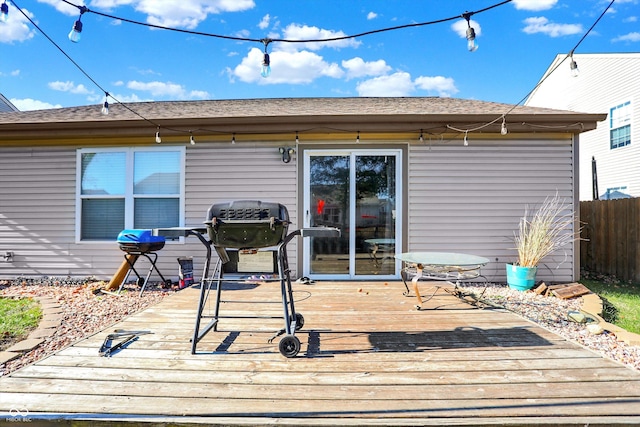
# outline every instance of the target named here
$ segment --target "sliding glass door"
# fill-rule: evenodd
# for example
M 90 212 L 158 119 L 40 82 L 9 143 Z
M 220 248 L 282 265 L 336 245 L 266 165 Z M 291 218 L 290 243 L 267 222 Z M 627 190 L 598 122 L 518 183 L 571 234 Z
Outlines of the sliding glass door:
M 333 151 L 314 150 L 305 152 L 304 161 L 305 180 L 304 203 L 304 227 L 325 226 L 338 227 L 341 231 L 341 238 L 316 238 L 304 239 L 304 275 L 316 279 L 339 279 L 398 278 L 399 264 L 394 258 L 395 253 L 402 247 L 401 242 L 401 154 L 401 150 Z

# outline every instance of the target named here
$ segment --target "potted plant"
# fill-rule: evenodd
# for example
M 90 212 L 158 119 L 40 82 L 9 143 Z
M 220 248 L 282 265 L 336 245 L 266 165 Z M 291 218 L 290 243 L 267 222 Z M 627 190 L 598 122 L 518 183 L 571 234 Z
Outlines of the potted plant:
M 536 211 L 532 212 L 526 206 L 524 214 L 520 219 L 518 230 L 514 234 L 515 249 L 518 253 L 518 259 L 516 263 L 506 265 L 507 275 L 507 282 L 509 287 L 520 290 L 528 290 L 534 286 L 538 266 L 541 260 L 551 253 L 572 243 L 579 238 L 580 229 L 574 230 L 575 217 L 574 212 L 566 202 L 556 194 L 552 197 L 547 197 L 542 204 Z

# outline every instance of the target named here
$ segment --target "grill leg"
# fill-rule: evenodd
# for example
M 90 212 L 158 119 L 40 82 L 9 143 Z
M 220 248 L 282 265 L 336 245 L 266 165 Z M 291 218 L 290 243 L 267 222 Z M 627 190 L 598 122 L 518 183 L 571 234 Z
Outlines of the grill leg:
M 192 342 L 191 353 L 196 354 L 197 344 L 210 330 L 217 328 L 218 318 L 218 313 L 220 300 L 222 273 L 222 262 L 218 259 L 212 278 L 203 277 L 201 284 L 200 294 L 196 320 Z M 216 282 L 216 305 L 215 314 L 212 320 L 200 331 L 200 324 L 203 317 L 203 312 L 208 300 L 211 289 L 214 282 Z M 204 271 L 208 271 L 207 267 Z
M 163 282 L 164 283 L 168 282 L 161 273 L 157 267 L 156 262 L 158 257 L 157 253 L 142 253 L 141 255 L 146 257 L 149 261 L 151 265 L 146 276 L 139 295 L 142 296 L 151 274 L 154 269 L 160 277 Z M 151 257 L 151 256 L 153 256 L 153 261 Z

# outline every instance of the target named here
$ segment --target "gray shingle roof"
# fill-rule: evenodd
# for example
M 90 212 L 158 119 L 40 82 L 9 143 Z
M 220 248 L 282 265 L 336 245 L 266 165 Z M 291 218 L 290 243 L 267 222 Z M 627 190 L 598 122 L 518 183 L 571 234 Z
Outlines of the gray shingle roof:
M 227 132 L 241 129 L 247 132 L 268 132 L 318 128 L 339 125 L 341 130 L 394 131 L 401 129 L 444 128 L 449 124 L 480 124 L 496 120 L 499 131 L 502 115 L 507 114 L 507 123 L 516 124 L 526 122 L 540 124 L 581 125 L 570 131 L 577 132 L 594 128 L 595 122 L 604 118 L 591 114 L 463 99 L 431 97 L 381 98 L 354 97 L 350 98 L 298 98 L 147 102 L 110 105 L 109 116 L 100 114 L 100 105 L 94 105 L 12 113 L 0 113 L 0 140 L 4 131 L 57 129 L 77 132 L 91 128 L 94 132 L 117 128 L 121 133 L 129 129 L 135 134 L 134 128 L 144 128 L 147 134 L 150 126 L 173 127 L 177 129 L 209 129 L 213 131 Z M 509 127 L 510 132 L 517 129 Z

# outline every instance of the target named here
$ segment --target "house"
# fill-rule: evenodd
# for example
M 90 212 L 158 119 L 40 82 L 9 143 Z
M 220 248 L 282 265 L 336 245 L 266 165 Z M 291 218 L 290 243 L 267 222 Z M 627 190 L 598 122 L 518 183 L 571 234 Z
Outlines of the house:
M 591 200 L 595 198 L 610 198 L 610 194 L 619 194 L 636 197 L 640 196 L 640 130 L 640 66 L 640 53 L 609 53 L 605 54 L 573 54 L 573 58 L 578 66 L 579 74 L 573 77 L 569 70 L 570 59 L 565 55 L 558 55 L 551 64 L 541 79 L 539 84 L 524 105 L 568 110 L 607 114 L 607 120 L 600 122 L 595 130 L 581 134 L 580 153 L 580 200 Z
M 317 98 L 150 102 L 111 105 L 109 115 L 101 115 L 98 105 L 0 114 L 0 255 L 0 277 L 11 278 L 21 275 L 88 276 L 110 279 L 124 258 L 115 240 L 121 229 L 202 225 L 211 204 L 224 201 L 250 199 L 280 202 L 287 207 L 292 222 L 290 229 L 327 224 L 342 228 L 340 239 L 318 238 L 293 241 L 288 249 L 293 277 L 345 280 L 399 279 L 400 264 L 391 257 L 380 263 L 370 257 L 371 239 L 382 239 L 398 253 L 422 251 L 459 252 L 483 256 L 491 262 L 481 270 L 488 280 L 505 282 L 505 263 L 515 261 L 512 238 L 526 206 L 536 205 L 557 192 L 577 209 L 577 160 L 579 134 L 594 129 L 604 115 L 459 99 L 427 98 Z M 197 272 L 206 252 L 197 238 L 183 238 L 168 242 L 159 253 L 158 267 L 169 277 L 177 277 L 177 257 L 193 256 Z M 580 275 L 577 246 L 549 257 L 537 277 L 552 282 L 575 280 Z
M 4 95 L 0 94 L 0 113 L 3 112 L 19 111 Z

